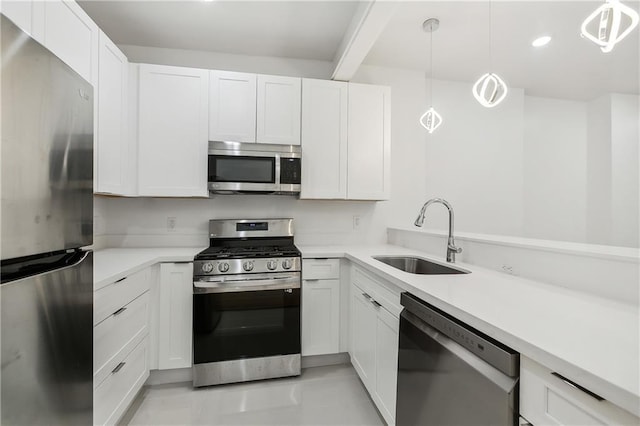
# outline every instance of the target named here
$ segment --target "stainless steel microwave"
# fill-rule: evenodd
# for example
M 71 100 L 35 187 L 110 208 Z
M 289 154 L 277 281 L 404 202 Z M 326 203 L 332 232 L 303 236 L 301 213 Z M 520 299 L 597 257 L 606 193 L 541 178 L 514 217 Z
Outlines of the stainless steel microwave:
M 224 142 L 210 141 L 208 148 L 208 188 L 211 193 L 225 194 L 240 193 L 263 193 L 296 195 L 300 193 L 301 173 L 301 146 L 267 144 Z

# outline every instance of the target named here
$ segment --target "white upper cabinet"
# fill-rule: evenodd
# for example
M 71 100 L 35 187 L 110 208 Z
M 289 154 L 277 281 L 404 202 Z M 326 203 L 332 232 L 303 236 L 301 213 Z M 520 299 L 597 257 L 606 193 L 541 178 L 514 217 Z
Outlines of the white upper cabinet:
M 52 0 L 41 2 L 37 1 L 33 2 L 32 32 L 34 37 L 93 85 L 97 84 L 99 29 L 78 4 L 73 1 Z
M 349 83 L 348 120 L 348 171 L 347 198 L 355 200 L 387 200 L 390 195 L 390 88 L 382 86 Z
M 302 167 L 301 198 L 316 199 L 345 199 L 347 195 L 347 128 L 348 84 L 343 82 L 309 79 L 302 79 L 302 116 L 301 137 L 303 149 L 302 154 Z
M 97 95 L 98 117 L 96 140 L 97 162 L 95 168 L 97 176 L 97 183 L 96 192 L 122 195 L 126 195 L 128 173 L 128 139 L 126 122 L 127 118 L 127 88 L 128 62 L 126 57 L 104 33 L 100 31 L 98 85 Z
M 292 77 L 257 75 L 257 124 L 256 141 L 260 143 L 300 145 L 301 79 Z
M 138 154 L 138 192 L 140 196 L 181 197 L 207 197 L 207 165 L 209 74 L 208 70 L 167 66 L 141 64 L 139 69 Z
M 32 24 L 33 8 L 34 6 L 33 1 L 17 0 L 9 0 L 11 1 L 2 0 L 0 3 L 0 12 L 8 18 L 21 29 L 29 34 L 32 34 Z
M 256 75 L 252 74 L 222 71 L 210 71 L 209 76 L 209 140 L 216 141 L 256 142 Z

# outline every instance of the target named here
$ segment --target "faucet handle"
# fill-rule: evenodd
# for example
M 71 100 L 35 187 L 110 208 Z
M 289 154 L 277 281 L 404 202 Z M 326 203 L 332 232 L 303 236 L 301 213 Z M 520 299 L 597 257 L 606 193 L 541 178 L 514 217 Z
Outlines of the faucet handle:
M 463 251 L 462 247 L 457 247 L 454 245 L 448 245 L 449 250 L 450 250 L 458 254 L 462 252 Z

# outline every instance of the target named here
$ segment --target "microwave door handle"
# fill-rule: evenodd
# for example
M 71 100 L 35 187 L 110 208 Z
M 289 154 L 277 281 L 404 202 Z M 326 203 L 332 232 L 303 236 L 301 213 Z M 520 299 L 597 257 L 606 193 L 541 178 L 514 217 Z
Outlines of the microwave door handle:
M 280 182 L 281 166 L 281 159 L 280 154 L 276 153 L 274 156 L 275 160 L 275 170 L 274 183 L 277 187 L 279 191 L 280 190 L 281 180 Z

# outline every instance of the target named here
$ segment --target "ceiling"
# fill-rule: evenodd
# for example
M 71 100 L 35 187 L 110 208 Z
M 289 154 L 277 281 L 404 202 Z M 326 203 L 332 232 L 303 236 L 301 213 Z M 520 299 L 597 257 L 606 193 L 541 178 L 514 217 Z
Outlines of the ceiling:
M 440 19 L 440 27 L 433 35 L 433 78 L 472 82 L 489 69 L 501 76 L 509 86 L 525 88 L 529 95 L 582 100 L 592 99 L 606 92 L 639 93 L 640 31 L 636 30 L 610 53 L 604 54 L 592 43 L 579 36 L 581 21 L 600 5 L 603 1 L 492 1 L 491 26 L 489 22 L 489 3 L 485 1 L 399 1 L 395 12 L 364 60 L 364 64 L 429 71 L 429 35 L 422 30 L 422 21 L 434 17 Z M 145 1 L 102 1 L 86 0 L 78 2 L 115 43 L 122 44 L 329 61 L 333 61 L 358 6 L 354 1 Z M 550 34 L 553 38 L 550 44 L 541 48 L 532 48 L 531 41 L 541 34 Z M 640 5 L 638 1 L 624 2 L 638 11 Z M 489 37 L 491 27 L 491 52 Z
M 79 4 L 107 35 L 117 44 L 209 51 L 252 55 L 332 61 L 356 9 L 357 2 L 347 1 L 173 1 L 111 0 L 107 1 L 81 0 Z

